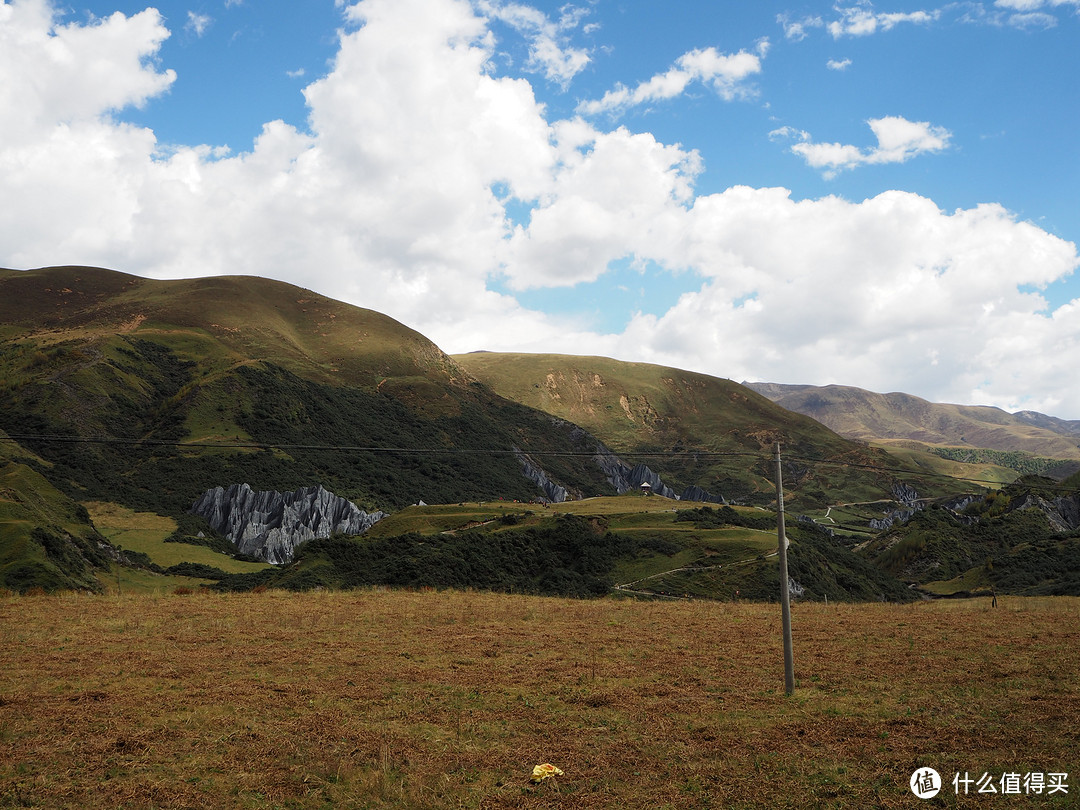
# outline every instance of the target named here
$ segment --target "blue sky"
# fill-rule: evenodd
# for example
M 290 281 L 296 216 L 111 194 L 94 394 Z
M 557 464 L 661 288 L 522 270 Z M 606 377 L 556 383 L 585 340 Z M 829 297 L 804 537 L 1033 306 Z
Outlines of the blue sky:
M 1080 240 L 1080 0 L 993 0 L 957 3 L 685 2 L 602 0 L 574 3 L 447 0 L 108 2 L 54 4 L 46 0 L 0 2 L 0 204 L 17 213 L 0 226 L 0 264 L 15 268 L 82 262 L 160 278 L 241 272 L 277 278 L 392 315 L 452 352 L 479 349 L 592 353 L 688 368 L 739 380 L 848 385 L 1080 419 L 1080 387 L 1072 370 L 1080 332 L 1077 244 Z

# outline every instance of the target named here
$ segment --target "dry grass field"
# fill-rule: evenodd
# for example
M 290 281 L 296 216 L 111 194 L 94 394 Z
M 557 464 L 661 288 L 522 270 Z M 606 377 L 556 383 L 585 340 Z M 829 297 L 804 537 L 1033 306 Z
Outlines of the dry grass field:
M 583 601 L 456 592 L 369 591 L 341 593 L 133 596 L 57 595 L 0 598 L 0 807 L 85 808 L 602 808 L 915 807 L 921 804 L 907 786 L 914 769 L 933 766 L 949 784 L 928 807 L 1077 807 L 1080 794 L 1080 600 L 1072 599 L 948 601 L 901 606 L 797 604 L 793 611 L 797 689 L 784 696 L 778 606 L 758 603 Z M 1068 793 L 956 797 L 950 781 L 957 771 L 973 775 L 1068 772 Z M 528 781 L 534 765 L 551 762 L 565 773 L 534 786 Z

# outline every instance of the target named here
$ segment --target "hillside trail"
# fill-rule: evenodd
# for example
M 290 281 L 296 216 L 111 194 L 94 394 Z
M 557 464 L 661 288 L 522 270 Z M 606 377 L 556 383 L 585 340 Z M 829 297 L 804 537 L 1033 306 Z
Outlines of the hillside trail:
M 769 553 L 721 565 L 698 566 L 692 565 L 678 567 L 651 575 L 623 584 L 612 585 L 613 589 L 626 593 L 649 596 L 659 596 L 676 599 L 688 599 L 692 597 L 673 596 L 668 594 L 660 594 L 653 592 L 635 590 L 632 586 L 671 574 L 685 571 L 692 572 L 702 572 L 746 564 L 759 561 L 759 558 L 767 558 L 779 555 L 779 549 Z

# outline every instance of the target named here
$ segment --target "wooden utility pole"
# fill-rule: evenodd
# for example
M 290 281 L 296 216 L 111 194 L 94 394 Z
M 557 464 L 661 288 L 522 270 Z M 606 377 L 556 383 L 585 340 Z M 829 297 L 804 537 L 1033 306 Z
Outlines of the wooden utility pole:
M 777 441 L 774 463 L 778 510 L 778 544 L 781 603 L 785 674 L 785 691 L 788 696 L 794 693 L 794 685 L 793 653 L 790 612 L 790 592 L 788 578 L 787 549 L 780 449 L 780 445 Z

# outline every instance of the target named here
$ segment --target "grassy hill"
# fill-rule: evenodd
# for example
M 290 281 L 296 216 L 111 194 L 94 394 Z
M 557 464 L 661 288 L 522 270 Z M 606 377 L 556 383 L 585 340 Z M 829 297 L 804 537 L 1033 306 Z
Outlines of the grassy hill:
M 820 422 L 783 408 L 739 383 L 692 372 L 648 364 L 623 362 L 601 357 L 479 352 L 453 356 L 455 361 L 502 396 L 583 426 L 619 453 L 650 452 L 649 466 L 679 485 L 696 484 L 736 502 L 765 504 L 776 500 L 771 461 L 774 446 L 779 441 L 785 459 L 785 496 L 797 509 L 810 510 L 837 502 L 892 500 L 892 485 L 903 479 L 925 494 L 950 492 L 951 482 L 907 459 L 897 459 L 824 428 Z
M 218 577 L 218 590 L 249 590 L 258 586 L 302 590 L 385 586 L 434 589 L 475 588 L 509 593 L 584 597 L 603 596 L 771 600 L 779 594 L 776 514 L 761 509 L 700 506 L 637 493 L 618 497 L 594 498 L 546 506 L 494 503 L 411 507 L 384 520 L 363 537 L 313 540 L 302 546 L 292 564 L 260 573 Z M 796 521 L 788 525 L 790 576 L 796 581 L 800 599 L 808 601 L 913 601 L 918 594 L 853 551 L 854 541 L 839 542 L 813 522 Z
M 166 515 L 182 513 L 209 486 L 245 481 L 257 489 L 290 489 L 316 482 L 371 508 L 398 508 L 421 499 L 450 501 L 473 497 L 535 498 L 538 492 L 510 451 L 575 452 L 579 441 L 542 414 L 503 400 L 469 378 L 430 341 L 384 315 L 336 302 L 292 286 L 256 278 L 215 278 L 190 281 L 153 281 L 90 268 L 51 268 L 31 272 L 0 271 L 0 424 L 20 445 L 50 464 L 48 479 L 77 499 L 107 501 Z M 573 491 L 607 492 L 601 471 L 553 458 L 550 473 Z
M 0 588 L 19 591 L 37 588 L 48 590 L 71 589 L 98 590 L 96 573 L 109 570 L 110 560 L 98 545 L 105 541 L 92 524 L 86 509 L 54 488 L 41 474 L 25 464 L 0 461 Z

